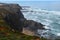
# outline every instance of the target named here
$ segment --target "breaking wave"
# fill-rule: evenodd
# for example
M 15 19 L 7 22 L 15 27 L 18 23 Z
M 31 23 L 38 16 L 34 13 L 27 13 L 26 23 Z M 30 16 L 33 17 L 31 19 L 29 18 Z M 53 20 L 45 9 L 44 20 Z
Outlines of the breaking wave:
M 48 31 L 46 30 L 41 33 L 47 32 L 49 34 L 50 33 L 51 35 L 51 33 L 57 36 L 60 36 L 60 12 L 58 11 L 52 11 L 42 10 L 38 8 L 28 8 L 27 12 L 23 12 L 24 15 L 27 20 L 34 20 L 34 21 L 42 23 L 42 24 L 46 26 L 43 26 L 47 29 L 51 29 Z M 41 29 L 38 29 L 38 33 L 40 34 L 39 30 Z M 41 35 L 44 37 L 42 34 Z M 44 35 L 47 36 L 49 35 Z

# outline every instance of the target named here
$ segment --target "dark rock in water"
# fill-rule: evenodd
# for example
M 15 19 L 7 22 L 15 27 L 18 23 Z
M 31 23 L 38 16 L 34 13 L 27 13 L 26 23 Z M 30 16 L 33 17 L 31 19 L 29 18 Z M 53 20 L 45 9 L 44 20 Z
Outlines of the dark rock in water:
M 23 9 L 17 4 L 1 4 L 0 7 L 0 14 L 6 22 L 8 24 L 9 24 L 12 29 L 22 32 L 23 27 L 24 25 L 24 21 L 25 19 L 21 11 L 19 10 Z
M 25 24 L 24 27 L 32 31 L 37 31 L 37 29 L 46 29 L 42 26 L 45 26 L 40 23 L 36 22 L 32 20 L 27 20 L 23 23 Z

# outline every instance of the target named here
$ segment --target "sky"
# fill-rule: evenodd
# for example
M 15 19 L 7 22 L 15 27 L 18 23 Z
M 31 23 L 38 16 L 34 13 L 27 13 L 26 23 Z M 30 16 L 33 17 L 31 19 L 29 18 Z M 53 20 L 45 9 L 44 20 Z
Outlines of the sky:
M 60 0 L 3 0 L 4 1 L 60 1 Z M 2 0 L 0 0 L 1 2 Z
M 56 11 L 60 11 L 60 1 L 58 0 L 0 0 L 0 2 L 7 3 L 17 3 L 21 5 L 22 6 L 29 6 L 38 8 L 43 9 Z

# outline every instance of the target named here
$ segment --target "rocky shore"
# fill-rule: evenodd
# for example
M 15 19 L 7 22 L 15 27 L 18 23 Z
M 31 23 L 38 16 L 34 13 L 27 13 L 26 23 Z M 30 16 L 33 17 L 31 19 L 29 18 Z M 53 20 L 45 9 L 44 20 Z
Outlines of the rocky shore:
M 43 27 L 44 26 L 43 24 L 36 22 L 32 20 L 28 20 L 24 16 L 20 10 L 22 10 L 21 6 L 19 6 L 18 4 L 6 4 L 6 3 L 2 3 L 0 4 L 0 34 L 3 34 L 1 35 L 2 38 L 2 35 L 7 37 L 7 38 L 10 37 L 10 36 L 13 37 L 15 35 L 19 34 L 19 33 L 22 33 L 22 32 L 25 34 L 26 34 L 25 37 L 26 35 L 32 35 L 33 34 L 33 36 L 35 36 L 35 33 L 37 29 L 46 29 Z M 20 36 L 23 36 L 21 35 L 18 37 L 19 39 L 20 40 Z M 18 33 L 16 33 L 17 31 Z M 11 35 L 9 36 L 9 35 Z M 15 38 L 17 38 L 15 37 Z M 13 32 L 12 32 L 13 31 Z M 27 32 L 26 31 L 27 31 Z M 33 37 L 32 37 L 33 38 Z M 39 37 L 38 37 L 39 38 Z M 27 39 L 26 39 L 27 40 Z M 35 40 L 35 39 L 34 39 Z M 40 39 L 39 39 L 40 40 Z
M 0 14 L 3 18 L 5 22 L 9 25 L 10 25 L 11 30 L 14 29 L 16 31 L 22 32 L 24 28 L 33 32 L 36 32 L 38 28 L 39 29 L 45 29 L 43 27 L 44 25 L 40 23 L 36 22 L 32 20 L 28 20 L 25 18 L 24 17 L 24 16 L 20 10 L 22 10 L 22 7 L 17 4 L 1 4 L 0 7 Z

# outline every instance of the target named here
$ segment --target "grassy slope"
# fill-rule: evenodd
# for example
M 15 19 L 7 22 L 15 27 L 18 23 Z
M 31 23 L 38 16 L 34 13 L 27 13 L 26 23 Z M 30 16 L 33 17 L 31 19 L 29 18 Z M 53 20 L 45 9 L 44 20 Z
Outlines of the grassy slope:
M 9 30 L 9 25 L 6 24 L 4 20 L 3 21 L 1 15 L 0 18 L 0 40 L 46 40 L 42 38 L 41 39 L 38 37 L 25 35 L 26 34 L 18 33 L 19 32 L 14 33 L 13 31 Z

